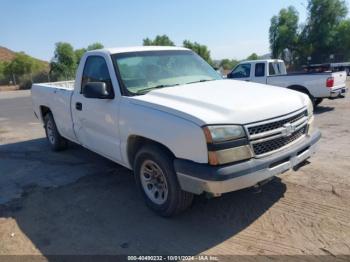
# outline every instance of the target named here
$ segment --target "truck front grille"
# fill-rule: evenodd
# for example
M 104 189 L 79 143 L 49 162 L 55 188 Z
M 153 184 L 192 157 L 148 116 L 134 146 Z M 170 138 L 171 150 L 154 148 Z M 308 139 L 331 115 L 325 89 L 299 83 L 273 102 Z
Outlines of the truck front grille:
M 306 126 L 291 134 L 293 135 L 286 137 L 281 137 L 271 140 L 259 143 L 253 144 L 253 149 L 255 154 L 258 155 L 262 155 L 279 149 L 295 141 L 306 133 Z
M 286 119 L 282 119 L 278 121 L 268 123 L 260 125 L 254 126 L 248 128 L 249 135 L 253 135 L 273 130 L 278 128 L 283 127 L 284 124 L 289 123 L 293 123 L 301 119 L 306 116 L 307 116 L 307 110 L 304 111 L 294 116 L 288 117 Z
M 245 127 L 247 131 L 249 137 L 250 143 L 255 154 L 255 156 L 260 157 L 265 156 L 286 147 L 303 136 L 307 131 L 307 125 L 308 119 L 307 114 L 307 110 L 300 111 L 293 113 L 286 116 L 248 125 Z

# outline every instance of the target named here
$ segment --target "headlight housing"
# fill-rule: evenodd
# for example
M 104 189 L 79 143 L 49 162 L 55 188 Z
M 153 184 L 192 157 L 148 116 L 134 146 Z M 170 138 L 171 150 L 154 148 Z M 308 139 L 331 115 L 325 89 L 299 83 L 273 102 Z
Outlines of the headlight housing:
M 313 115 L 313 105 L 311 100 L 309 99 L 308 98 L 308 103 L 307 108 L 308 116 L 309 120 Z
M 314 130 L 314 124 L 313 107 L 312 101 L 309 98 L 307 107 L 308 117 L 307 134 L 310 135 L 311 135 Z
M 209 164 L 213 165 L 217 165 L 230 163 L 248 159 L 252 157 L 252 154 L 246 134 L 242 126 L 236 125 L 215 125 L 211 126 L 206 126 L 202 128 L 204 132 L 208 148 L 208 160 Z
M 233 140 L 245 137 L 245 133 L 243 127 L 238 125 L 214 125 L 212 126 L 208 126 L 204 127 L 205 136 L 206 136 L 207 143 L 218 143 L 226 141 Z

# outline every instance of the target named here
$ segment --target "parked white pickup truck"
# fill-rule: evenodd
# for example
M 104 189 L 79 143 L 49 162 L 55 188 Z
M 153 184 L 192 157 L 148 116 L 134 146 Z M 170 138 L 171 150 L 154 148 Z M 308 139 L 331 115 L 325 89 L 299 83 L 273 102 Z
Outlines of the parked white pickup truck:
M 313 128 L 313 113 L 311 101 L 306 95 L 295 91 L 268 86 L 262 88 L 260 84 L 224 79 L 196 54 L 186 48 L 164 47 L 136 47 L 132 48 L 106 49 L 87 52 L 82 58 L 77 73 L 75 81 L 40 84 L 33 84 L 32 89 L 32 97 L 35 114 L 43 122 L 49 143 L 54 150 L 66 149 L 68 140 L 75 142 L 134 171 L 136 182 L 142 193 L 148 206 L 161 215 L 168 216 L 181 212 L 191 204 L 194 194 L 210 193 L 214 196 L 257 185 L 300 164 L 315 152 L 315 145 L 321 133 Z
M 338 72 L 308 73 L 299 73 L 287 74 L 285 65 L 283 60 L 255 60 L 251 61 L 244 61 L 238 64 L 227 76 L 227 78 L 240 80 L 249 81 L 287 88 L 305 93 L 309 96 L 315 106 L 321 103 L 324 98 L 336 99 L 337 98 L 344 98 L 347 91 L 346 82 L 346 72 Z

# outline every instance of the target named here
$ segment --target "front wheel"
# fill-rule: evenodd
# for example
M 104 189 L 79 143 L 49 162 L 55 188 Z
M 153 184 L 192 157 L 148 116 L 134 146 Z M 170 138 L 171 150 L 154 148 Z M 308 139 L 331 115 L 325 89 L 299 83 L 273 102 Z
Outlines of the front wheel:
M 181 190 L 176 174 L 173 167 L 173 159 L 169 153 L 161 148 L 153 145 L 148 145 L 139 150 L 136 156 L 134 166 L 134 171 L 137 184 L 142 193 L 148 207 L 149 207 L 159 215 L 168 217 L 180 213 L 189 207 L 193 200 L 193 194 Z

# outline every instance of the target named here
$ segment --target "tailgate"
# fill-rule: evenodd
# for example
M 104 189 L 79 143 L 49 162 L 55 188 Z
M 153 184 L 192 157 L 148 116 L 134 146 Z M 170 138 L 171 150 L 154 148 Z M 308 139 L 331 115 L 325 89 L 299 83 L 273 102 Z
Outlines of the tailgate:
M 345 71 L 341 71 L 343 72 L 336 72 L 332 73 L 332 75 L 334 78 L 334 82 L 333 89 L 335 89 L 340 88 L 345 86 L 346 79 L 347 75 Z

